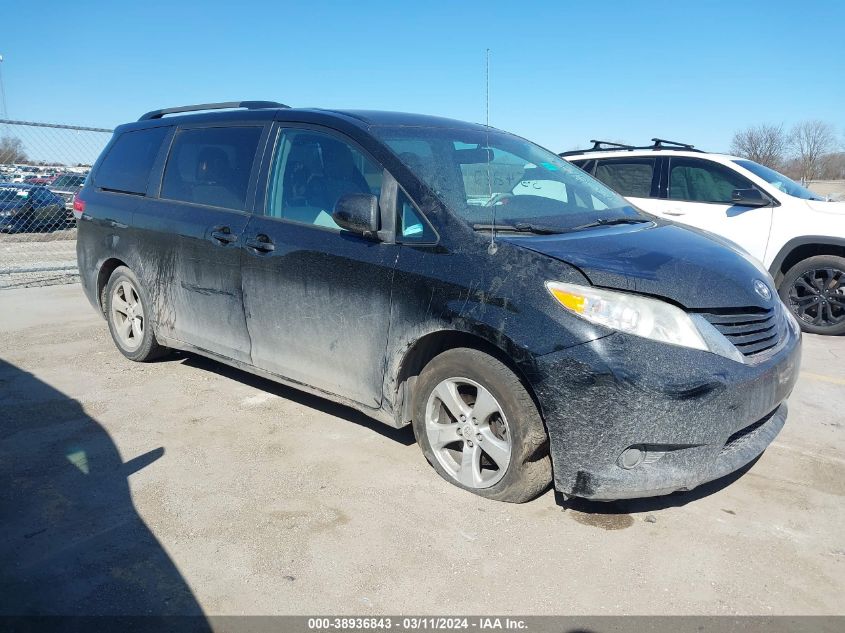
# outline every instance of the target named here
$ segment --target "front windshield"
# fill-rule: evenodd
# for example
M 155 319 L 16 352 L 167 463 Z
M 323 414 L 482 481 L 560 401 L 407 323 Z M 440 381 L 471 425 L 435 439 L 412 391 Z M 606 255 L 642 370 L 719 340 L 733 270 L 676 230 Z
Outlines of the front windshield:
M 554 154 L 521 138 L 495 130 L 421 127 L 375 127 L 370 129 L 454 212 L 477 229 L 492 223 L 494 210 L 496 226 L 527 226 L 568 230 L 596 223 L 648 219 L 623 198 L 578 168 Z
M 774 170 L 752 161 L 751 160 L 735 160 L 734 162 L 762 179 L 782 192 L 797 198 L 809 200 L 823 200 L 823 197 L 813 192 Z

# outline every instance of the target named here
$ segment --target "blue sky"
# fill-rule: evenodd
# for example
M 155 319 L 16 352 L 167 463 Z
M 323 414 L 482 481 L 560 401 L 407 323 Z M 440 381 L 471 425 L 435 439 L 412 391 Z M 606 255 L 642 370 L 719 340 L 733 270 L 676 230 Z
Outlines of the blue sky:
M 593 137 L 643 142 L 656 135 L 714 150 L 727 149 L 733 130 L 761 122 L 791 123 L 808 118 L 827 120 L 843 132 L 845 121 L 845 3 L 837 1 L 675 1 L 439 2 L 335 2 L 323 0 L 299 3 L 253 1 L 145 2 L 48 2 L 3 25 L 0 41 L 9 118 L 111 127 L 157 107 L 212 101 L 270 99 L 298 106 L 366 108 L 429 113 L 476 121 L 484 120 L 484 50 L 491 48 L 491 124 L 527 137 L 557 151 L 584 145 Z

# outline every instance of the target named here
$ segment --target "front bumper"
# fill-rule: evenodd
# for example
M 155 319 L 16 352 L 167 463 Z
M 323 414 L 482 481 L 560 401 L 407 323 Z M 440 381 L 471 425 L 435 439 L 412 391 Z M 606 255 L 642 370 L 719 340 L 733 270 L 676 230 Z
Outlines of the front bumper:
M 746 365 L 706 352 L 662 344 L 649 340 L 618 333 L 579 346 L 537 358 L 538 378 L 533 384 L 549 431 L 555 489 L 573 496 L 601 500 L 654 496 L 692 488 L 737 470 L 761 454 L 783 427 L 787 412 L 786 401 L 797 379 L 801 353 L 800 333 L 788 327 L 785 342 L 776 355 L 757 365 Z

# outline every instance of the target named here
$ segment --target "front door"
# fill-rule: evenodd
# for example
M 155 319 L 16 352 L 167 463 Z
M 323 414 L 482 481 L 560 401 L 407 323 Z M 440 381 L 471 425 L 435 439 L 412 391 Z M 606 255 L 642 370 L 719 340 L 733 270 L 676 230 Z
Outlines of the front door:
M 347 193 L 371 193 L 381 196 L 382 169 L 351 141 L 330 130 L 311 128 L 285 128 L 277 131 L 272 157 L 267 161 L 269 173 L 266 198 L 250 221 L 245 231 L 242 276 L 244 305 L 252 348 L 252 362 L 259 368 L 375 408 L 381 404 L 387 336 L 390 322 L 391 284 L 399 246 L 376 241 L 340 229 L 331 216 L 336 200 Z

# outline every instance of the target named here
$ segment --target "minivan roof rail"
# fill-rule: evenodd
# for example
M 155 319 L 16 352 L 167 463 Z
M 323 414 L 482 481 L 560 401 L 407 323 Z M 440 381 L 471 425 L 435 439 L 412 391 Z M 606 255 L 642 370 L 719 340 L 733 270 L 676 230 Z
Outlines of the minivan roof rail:
M 159 119 L 166 115 L 207 110 L 228 109 L 243 108 L 251 110 L 256 109 L 281 108 L 289 108 L 290 106 L 281 103 L 270 101 L 241 101 L 237 102 L 227 102 L 200 104 L 167 108 L 151 111 L 146 113 L 139 118 L 140 121 Z
M 652 138 L 652 145 L 635 146 L 612 142 L 596 140 L 589 140 L 593 143 L 593 147 L 586 149 L 568 151 L 557 154 L 562 157 L 591 152 L 616 151 L 625 150 L 629 151 L 638 150 L 669 150 L 688 151 L 704 153 L 704 150 L 696 149 L 694 145 L 672 141 L 666 139 Z

